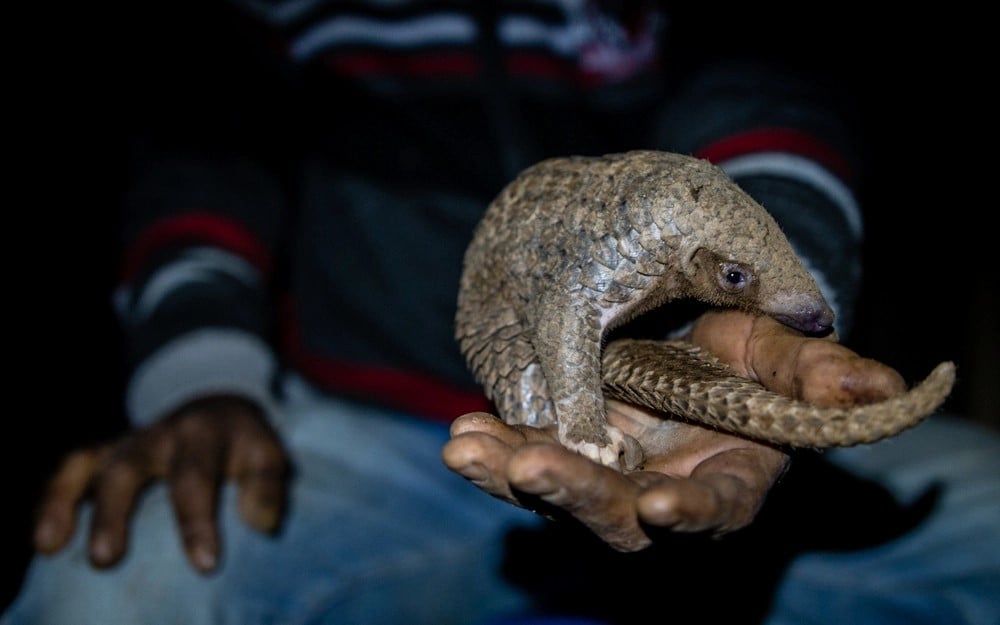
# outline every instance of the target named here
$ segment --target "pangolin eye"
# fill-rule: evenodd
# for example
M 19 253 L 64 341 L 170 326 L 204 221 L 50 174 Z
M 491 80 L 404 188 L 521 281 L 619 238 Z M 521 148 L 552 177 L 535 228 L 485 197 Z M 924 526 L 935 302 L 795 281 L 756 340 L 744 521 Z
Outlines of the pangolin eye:
M 738 291 L 746 288 L 752 280 L 752 273 L 740 265 L 733 263 L 725 263 L 720 266 L 720 285 L 725 289 L 729 291 Z

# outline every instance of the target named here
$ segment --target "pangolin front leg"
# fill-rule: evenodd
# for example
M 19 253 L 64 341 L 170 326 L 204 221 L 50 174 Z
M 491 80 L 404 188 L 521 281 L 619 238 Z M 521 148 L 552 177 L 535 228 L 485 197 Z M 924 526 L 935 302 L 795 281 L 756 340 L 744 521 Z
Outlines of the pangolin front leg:
M 601 379 L 602 324 L 600 311 L 589 299 L 574 296 L 575 304 L 567 307 L 564 299 L 551 293 L 540 297 L 537 312 L 539 320 L 533 324 L 534 332 L 532 343 L 557 414 L 559 440 L 562 445 L 595 461 L 610 467 L 632 469 L 641 462 L 642 452 L 638 442 L 607 421 L 604 397 L 600 384 L 594 382 Z

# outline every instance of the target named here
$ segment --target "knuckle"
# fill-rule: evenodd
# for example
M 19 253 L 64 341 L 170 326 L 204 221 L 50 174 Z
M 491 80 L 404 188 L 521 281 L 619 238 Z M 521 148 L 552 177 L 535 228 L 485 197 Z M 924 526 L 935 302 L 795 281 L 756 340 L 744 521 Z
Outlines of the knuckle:
M 203 488 L 205 484 L 212 483 L 215 473 L 207 462 L 191 458 L 186 458 L 175 462 L 171 480 L 175 487 L 179 489 L 194 489 Z
M 123 459 L 114 459 L 102 468 L 97 479 L 106 486 L 111 487 L 129 487 L 141 481 L 142 477 L 142 473 L 138 467 L 130 461 Z
M 208 418 L 208 414 L 203 411 L 182 413 L 173 424 L 173 430 L 177 437 L 181 439 L 204 440 L 213 435 L 214 431 L 214 419 Z

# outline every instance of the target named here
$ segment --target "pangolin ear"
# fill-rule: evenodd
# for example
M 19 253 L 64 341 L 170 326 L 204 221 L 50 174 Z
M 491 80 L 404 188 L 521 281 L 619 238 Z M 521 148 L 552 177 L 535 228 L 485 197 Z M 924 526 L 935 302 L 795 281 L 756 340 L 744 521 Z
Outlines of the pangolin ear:
M 709 249 L 702 247 L 698 247 L 689 254 L 686 261 L 683 265 L 683 272 L 688 288 L 695 297 L 704 300 L 714 294 L 715 274 L 715 267 L 718 263 L 717 255 Z
M 698 247 L 691 252 L 685 265 L 685 273 L 691 280 L 696 276 L 702 276 L 714 274 L 714 268 L 718 263 L 719 258 L 714 252 L 704 247 Z

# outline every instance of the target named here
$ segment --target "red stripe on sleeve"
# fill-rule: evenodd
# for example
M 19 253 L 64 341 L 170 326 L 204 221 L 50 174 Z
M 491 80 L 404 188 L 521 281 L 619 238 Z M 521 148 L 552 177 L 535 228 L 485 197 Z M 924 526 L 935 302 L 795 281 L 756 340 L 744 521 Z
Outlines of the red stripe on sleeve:
M 192 242 L 217 246 L 240 256 L 252 264 L 265 276 L 272 271 L 272 256 L 262 241 L 238 222 L 218 215 L 205 213 L 187 213 L 157 221 L 137 238 L 126 253 L 123 269 L 123 281 L 127 281 L 133 277 L 156 251 L 172 245 Z
M 300 351 L 290 356 L 290 362 L 295 369 L 328 391 L 339 392 L 348 396 L 369 399 L 381 404 L 440 422 L 449 423 L 462 414 L 479 411 L 494 412 L 484 394 L 460 390 L 434 379 L 411 372 L 335 360 Z
M 785 128 L 765 128 L 751 130 L 725 137 L 695 152 L 695 156 L 717 163 L 739 156 L 754 153 L 773 151 L 789 152 L 812 159 L 823 165 L 845 181 L 851 181 L 853 174 L 851 168 L 842 155 L 830 146 L 812 136 L 797 130 Z

